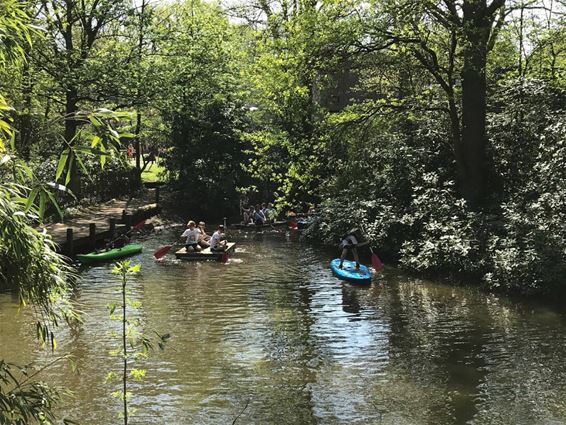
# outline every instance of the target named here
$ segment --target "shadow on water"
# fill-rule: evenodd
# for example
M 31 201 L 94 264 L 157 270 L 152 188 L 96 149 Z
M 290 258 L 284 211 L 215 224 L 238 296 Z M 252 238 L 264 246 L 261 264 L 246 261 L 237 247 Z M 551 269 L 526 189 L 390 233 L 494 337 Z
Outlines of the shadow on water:
M 410 277 L 389 268 L 368 286 L 352 286 L 335 278 L 327 266 L 333 254 L 305 244 L 293 232 L 233 232 L 239 247 L 228 263 L 181 263 L 170 254 L 161 262 L 154 261 L 151 255 L 159 246 L 170 242 L 176 236 L 165 232 L 144 242 L 144 252 L 131 260 L 142 264 L 142 272 L 130 281 L 131 298 L 143 303 L 138 316 L 146 333 L 155 330 L 172 333 L 171 345 L 142 363 L 148 372 L 143 382 L 132 384 L 132 403 L 138 410 L 132 424 L 227 424 L 246 408 L 238 422 L 248 424 L 522 424 L 566 422 L 566 327 L 563 314 L 537 303 L 525 303 L 463 287 L 454 287 Z M 109 264 L 84 270 L 75 297 L 84 313 L 84 322 L 76 332 L 60 331 L 58 352 L 73 354 L 82 373 L 76 375 L 66 367 L 50 370 L 45 377 L 49 382 L 72 388 L 74 395 L 66 399 L 62 409 L 68 417 L 95 424 L 115 423 L 120 404 L 110 396 L 115 386 L 104 382 L 107 371 L 119 369 L 119 361 L 107 354 L 117 344 L 111 333 L 117 324 L 109 320 L 106 305 L 117 300 L 119 284 Z M 18 312 L 17 299 L 11 294 L 0 294 L 0 359 L 47 362 L 52 354 L 40 350 L 33 336 L 33 317 Z

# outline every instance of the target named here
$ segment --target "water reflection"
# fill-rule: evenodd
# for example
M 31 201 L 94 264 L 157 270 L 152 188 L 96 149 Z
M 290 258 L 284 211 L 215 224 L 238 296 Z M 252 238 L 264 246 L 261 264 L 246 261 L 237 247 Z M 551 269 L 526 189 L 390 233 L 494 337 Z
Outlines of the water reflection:
M 533 304 L 518 303 L 471 289 L 451 287 L 432 282 L 415 280 L 390 269 L 369 287 L 357 287 L 337 281 L 327 266 L 331 256 L 300 242 L 294 234 L 267 231 L 259 234 L 238 233 L 239 247 L 235 256 L 227 263 L 182 263 L 168 257 L 161 263 L 153 261 L 150 253 L 172 237 L 166 234 L 146 242 L 145 252 L 133 259 L 142 262 L 142 272 L 131 281 L 131 297 L 143 303 L 139 313 L 146 333 L 153 329 L 174 335 L 169 347 L 146 362 L 147 374 L 143 383 L 133 383 L 133 403 L 139 409 L 132 423 L 203 424 L 228 424 L 247 406 L 238 423 L 253 424 L 356 424 L 549 423 L 566 421 L 566 329 L 563 316 L 550 309 Z M 117 343 L 107 332 L 117 325 L 108 319 L 106 305 L 117 298 L 118 281 L 110 273 L 110 265 L 85 270 L 84 279 L 76 295 L 86 318 L 77 332 L 62 331 L 59 337 L 60 353 L 73 353 L 82 372 L 74 375 L 67 366 L 49 371 L 48 381 L 72 387 L 74 394 L 62 409 L 68 416 L 87 424 L 115 424 L 120 403 L 109 396 L 115 388 L 103 382 L 107 371 L 119 369 L 119 361 L 107 353 Z M 12 295 L 0 295 L 0 359 L 46 361 L 52 354 L 41 352 L 33 338 L 33 320 L 26 314 L 17 314 L 17 305 Z

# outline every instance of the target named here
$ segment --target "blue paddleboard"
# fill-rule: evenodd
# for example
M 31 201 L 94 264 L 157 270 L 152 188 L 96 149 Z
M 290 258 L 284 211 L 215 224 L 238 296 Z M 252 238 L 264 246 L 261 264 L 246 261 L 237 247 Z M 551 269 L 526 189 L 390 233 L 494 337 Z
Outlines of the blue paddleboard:
M 347 280 L 354 283 L 370 283 L 372 275 L 369 269 L 364 265 L 360 264 L 360 268 L 356 271 L 355 263 L 354 261 L 344 260 L 342 269 L 339 268 L 340 263 L 340 259 L 333 259 L 330 264 L 331 269 L 336 276 L 341 279 Z

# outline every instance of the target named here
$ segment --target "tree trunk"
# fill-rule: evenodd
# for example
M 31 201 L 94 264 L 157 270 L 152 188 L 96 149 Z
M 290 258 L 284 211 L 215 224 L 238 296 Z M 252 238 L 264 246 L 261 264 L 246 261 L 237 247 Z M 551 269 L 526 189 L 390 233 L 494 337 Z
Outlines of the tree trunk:
M 141 114 L 138 109 L 136 116 L 136 125 L 134 135 L 135 133 L 135 140 L 134 144 L 135 152 L 135 162 L 136 166 L 135 173 L 135 179 L 134 186 L 139 189 L 141 186 L 141 176 L 142 172 L 141 159 L 141 144 L 140 140 L 141 122 Z
M 486 74 L 487 48 L 492 22 L 487 12 L 486 0 L 465 0 L 463 7 L 463 39 L 462 100 L 462 125 L 461 152 L 459 168 L 461 173 L 461 189 L 463 195 L 473 209 L 479 207 L 486 195 L 486 149 L 487 145 L 486 114 L 487 107 L 486 96 Z
M 26 59 L 23 63 L 22 74 L 22 113 L 17 116 L 18 130 L 16 141 L 16 149 L 23 159 L 29 160 L 30 158 L 32 139 L 32 118 L 31 114 L 32 108 L 32 104 L 33 84 L 30 69 L 29 52 L 29 48 L 25 48 L 25 55 Z
M 78 125 L 76 118 L 78 99 L 78 90 L 74 87 L 69 87 L 66 92 L 65 119 L 65 124 L 64 139 L 67 144 L 72 144 L 77 132 Z M 71 178 L 69 184 L 69 188 L 77 198 L 81 198 L 81 179 L 79 165 L 75 159 L 71 169 Z

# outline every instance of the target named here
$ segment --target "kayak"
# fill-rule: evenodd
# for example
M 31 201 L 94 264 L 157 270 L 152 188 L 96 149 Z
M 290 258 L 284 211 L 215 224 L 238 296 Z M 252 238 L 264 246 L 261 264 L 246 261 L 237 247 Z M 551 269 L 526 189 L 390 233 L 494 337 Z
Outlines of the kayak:
M 354 261 L 344 260 L 343 267 L 341 270 L 339 266 L 340 264 L 340 259 L 333 259 L 330 264 L 331 269 L 336 276 L 341 279 L 349 281 L 353 283 L 370 283 L 372 275 L 370 271 L 367 266 L 360 264 L 360 268 L 356 271 L 355 263 Z
M 141 244 L 128 244 L 121 248 L 116 248 L 97 252 L 93 252 L 85 254 L 81 254 L 77 255 L 77 259 L 81 261 L 83 264 L 88 263 L 103 262 L 135 254 L 141 252 L 143 247 Z

